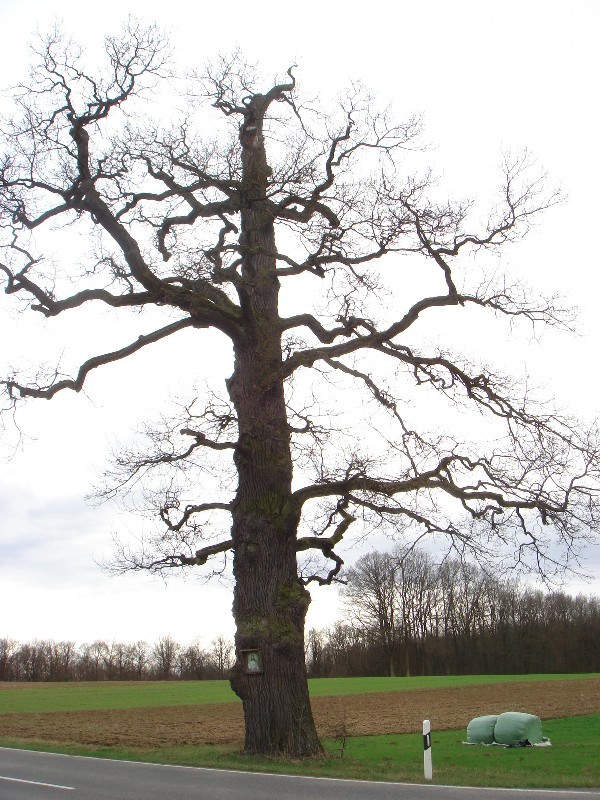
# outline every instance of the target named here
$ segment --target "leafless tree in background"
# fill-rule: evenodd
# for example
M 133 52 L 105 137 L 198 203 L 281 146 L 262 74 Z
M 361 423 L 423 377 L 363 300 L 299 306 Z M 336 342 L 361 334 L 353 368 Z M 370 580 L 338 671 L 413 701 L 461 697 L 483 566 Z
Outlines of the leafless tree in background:
M 600 597 L 572 596 L 556 590 L 545 592 L 520 585 L 519 576 L 511 573 L 502 575 L 462 559 L 450 558 L 438 563 L 425 551 L 414 547 L 409 553 L 398 547 L 390 552 L 373 552 L 359 558 L 353 568 L 345 572 L 348 584 L 343 593 L 346 603 L 345 621 L 328 630 L 309 632 L 308 643 L 319 642 L 309 648 L 307 658 L 311 675 L 321 677 L 390 674 L 390 662 L 404 675 L 477 674 L 527 674 L 533 672 L 595 672 L 600 664 L 600 646 L 597 642 L 600 629 Z M 385 612 L 387 629 L 394 621 L 394 633 L 381 632 L 381 593 L 392 599 Z M 340 652 L 339 639 L 345 639 L 347 653 Z
M 222 679 L 226 677 L 232 665 L 232 659 L 233 647 L 231 641 L 220 634 L 212 643 L 210 653 L 212 663 L 216 671 L 218 679 Z
M 185 363 L 202 377 L 206 328 L 228 340 L 234 356 L 224 399 L 213 393 L 187 403 L 177 421 L 147 432 L 145 447 L 117 454 L 112 490 L 143 478 L 162 491 L 157 510 L 162 529 L 139 553 L 122 549 L 116 569 L 164 570 L 201 566 L 232 553 L 237 657 L 231 684 L 244 703 L 247 752 L 304 755 L 320 752 L 308 697 L 304 659 L 304 626 L 310 583 L 327 584 L 338 579 L 343 562 L 338 550 L 350 527 L 445 537 L 460 551 L 470 550 L 484 559 L 503 551 L 543 572 L 566 561 L 577 543 L 597 527 L 598 450 L 594 435 L 534 404 L 494 371 L 419 340 L 420 323 L 448 325 L 449 309 L 478 329 L 472 310 L 535 323 L 560 324 L 561 314 L 552 301 L 529 299 L 523 290 L 494 275 L 483 281 L 473 278 L 473 255 L 481 258 L 525 234 L 532 218 L 556 200 L 544 195 L 524 156 L 506 160 L 500 197 L 485 222 L 472 203 L 439 201 L 427 171 L 410 170 L 407 158 L 418 148 L 419 120 L 394 123 L 356 86 L 326 114 L 314 103 L 300 100 L 293 67 L 282 80 L 266 85 L 240 57 L 222 58 L 192 84 L 192 111 L 166 127 L 151 120 L 149 94 L 166 74 L 164 42 L 156 30 L 129 25 L 118 38 L 107 38 L 108 71 L 100 78 L 85 69 L 78 49 L 52 33 L 43 44 L 30 80 L 18 90 L 14 120 L 7 122 L 0 165 L 1 267 L 6 292 L 48 319 L 72 314 L 87 332 L 82 308 L 102 304 L 118 315 L 139 312 L 140 336 L 84 360 L 69 378 L 57 368 L 31 377 L 8 374 L 2 381 L 8 411 L 24 398 L 51 398 L 64 391 L 82 391 L 90 374 L 186 330 L 197 336 Z M 55 273 L 39 251 L 42 233 L 62 223 L 79 232 Z M 440 433 L 417 413 L 423 395 L 448 403 L 447 426 Z M 471 443 L 450 416 L 458 406 L 487 421 L 484 433 Z M 259 650 L 263 673 L 245 675 L 239 655 L 246 649 Z M 148 317 L 162 321 L 149 332 L 143 325 Z M 319 556 L 319 568 L 304 556 Z
M 169 635 L 161 636 L 152 649 L 152 655 L 156 668 L 158 676 L 163 680 L 168 680 L 172 677 L 175 666 L 181 650 L 181 646 Z
M 402 589 L 403 584 L 396 575 L 400 569 L 400 562 L 391 554 L 374 551 L 361 557 L 353 568 L 346 571 L 345 576 L 348 583 L 344 591 L 344 595 L 349 614 L 353 622 L 366 629 L 376 629 L 387 656 L 390 677 L 394 677 L 396 673 L 395 660 L 398 648 L 398 639 L 402 634 L 402 628 L 397 615 L 402 615 L 406 605 L 399 603 L 399 593 Z

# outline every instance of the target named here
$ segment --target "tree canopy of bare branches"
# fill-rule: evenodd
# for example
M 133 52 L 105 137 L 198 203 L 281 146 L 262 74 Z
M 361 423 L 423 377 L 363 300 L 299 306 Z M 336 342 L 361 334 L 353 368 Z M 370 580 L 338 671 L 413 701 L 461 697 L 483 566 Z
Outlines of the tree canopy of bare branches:
M 598 448 L 595 434 L 537 404 L 496 371 L 419 340 L 420 325 L 473 311 L 533 323 L 563 324 L 566 317 L 553 299 L 529 299 L 523 288 L 497 276 L 473 280 L 472 263 L 522 237 L 535 217 L 558 198 L 545 190 L 527 154 L 505 158 L 501 191 L 487 218 L 473 203 L 441 201 L 429 171 L 408 165 L 420 149 L 421 123 L 416 117 L 397 124 L 389 112 L 376 110 L 367 93 L 356 85 L 326 113 L 300 97 L 293 65 L 276 82 L 266 83 L 238 54 L 220 59 L 191 82 L 188 112 L 161 125 L 153 119 L 149 91 L 169 80 L 164 42 L 157 31 L 130 23 L 120 37 L 106 39 L 107 68 L 100 78 L 85 68 L 78 48 L 53 32 L 42 44 L 30 79 L 16 91 L 16 115 L 5 123 L 0 169 L 0 269 L 6 294 L 23 299 L 28 311 L 51 319 L 95 304 L 110 307 L 115 315 L 152 308 L 164 315 L 162 324 L 141 334 L 117 348 L 91 354 L 69 374 L 7 375 L 1 380 L 7 410 L 28 399 L 82 391 L 90 374 L 192 328 L 201 347 L 205 328 L 215 331 L 232 345 L 233 360 L 224 398 L 215 393 L 185 403 L 177 419 L 147 430 L 143 447 L 119 452 L 105 492 L 109 495 L 141 479 L 157 480 L 159 533 L 138 552 L 122 546 L 114 568 L 155 570 L 202 566 L 233 555 L 237 660 L 230 680 L 244 703 L 247 752 L 304 755 L 321 751 L 309 706 L 304 663 L 304 621 L 310 598 L 306 584 L 338 581 L 343 563 L 339 550 L 349 531 L 381 529 L 413 538 L 438 536 L 485 559 L 496 553 L 545 573 L 563 565 L 598 525 Z M 450 424 L 437 429 L 417 414 L 422 395 L 486 421 L 472 440 Z M 80 229 L 76 258 L 62 256 L 61 270 L 51 273 L 38 249 L 41 233 L 60 224 Z M 258 651 L 261 673 L 246 674 L 243 653 Z

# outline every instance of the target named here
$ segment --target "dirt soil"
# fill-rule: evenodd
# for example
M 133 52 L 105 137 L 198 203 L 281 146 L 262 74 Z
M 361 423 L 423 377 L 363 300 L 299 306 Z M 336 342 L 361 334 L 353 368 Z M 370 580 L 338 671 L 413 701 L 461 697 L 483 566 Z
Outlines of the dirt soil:
M 535 714 L 544 719 L 600 713 L 600 678 L 495 684 L 334 697 L 313 698 L 312 705 L 320 736 L 393 734 L 420 731 L 423 718 L 429 718 L 435 730 L 466 728 L 469 720 L 476 716 L 507 711 L 521 711 Z M 143 747 L 164 747 L 188 744 L 243 744 L 242 708 L 240 703 L 217 704 L 101 711 L 12 714 L 0 715 L 0 737 L 18 738 L 93 745 Z

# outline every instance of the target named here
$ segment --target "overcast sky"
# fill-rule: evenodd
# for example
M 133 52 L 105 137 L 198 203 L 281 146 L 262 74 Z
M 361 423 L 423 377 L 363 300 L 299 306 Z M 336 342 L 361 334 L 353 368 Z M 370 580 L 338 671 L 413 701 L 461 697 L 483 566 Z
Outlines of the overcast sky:
M 586 420 L 597 416 L 600 265 L 595 241 L 598 227 L 600 173 L 598 112 L 600 5 L 596 0 L 509 0 L 500 4 L 473 0 L 439 0 L 361 4 L 254 2 L 205 3 L 108 0 L 96 4 L 59 0 L 0 0 L 0 29 L 4 34 L 0 58 L 0 80 L 5 87 L 25 76 L 34 30 L 47 31 L 56 17 L 88 49 L 98 48 L 105 33 L 114 33 L 128 13 L 166 26 L 181 64 L 202 66 L 211 56 L 239 45 L 251 60 L 259 61 L 267 75 L 282 74 L 291 63 L 298 63 L 297 80 L 313 93 L 323 86 L 329 94 L 358 78 L 374 90 L 383 105 L 391 101 L 400 116 L 423 113 L 432 161 L 451 194 L 489 197 L 498 184 L 501 150 L 528 147 L 569 198 L 561 207 L 550 210 L 525 241 L 506 253 L 511 269 L 545 294 L 560 292 L 579 308 L 578 337 L 550 333 L 540 341 L 528 335 L 517 346 L 490 341 L 491 352 L 520 371 L 527 369 L 563 405 Z M 144 575 L 109 578 L 96 565 L 110 551 L 111 532 L 135 525 L 118 508 L 92 506 L 84 500 L 104 464 L 110 443 L 127 435 L 144 416 L 168 401 L 172 387 L 148 381 L 156 355 L 149 353 L 93 378 L 85 396 L 58 397 L 25 410 L 19 422 L 25 438 L 15 451 L 15 437 L 7 435 L 0 448 L 0 634 L 19 638 L 152 640 L 166 632 L 185 643 L 199 635 L 206 643 L 219 633 L 233 633 L 230 587 L 201 585 L 192 578 L 164 583 Z M 68 321 L 56 320 L 44 326 L 30 314 L 20 317 L 9 297 L 0 298 L 0 367 L 33 363 L 41 351 L 32 334 L 42 334 L 45 346 L 58 348 L 66 338 L 72 354 L 93 355 L 94 316 L 89 316 L 89 340 L 79 331 L 75 342 Z M 319 626 L 330 623 L 338 612 L 335 590 L 315 589 L 308 624 Z M 204 352 L 201 376 L 223 378 L 223 354 L 209 358 Z M 598 547 L 587 552 L 587 569 L 600 578 Z M 575 580 L 565 588 L 577 592 L 583 585 Z M 346 552 L 350 562 L 361 550 Z M 132 370 L 139 392 L 131 389 Z M 599 591 L 597 581 L 587 591 Z

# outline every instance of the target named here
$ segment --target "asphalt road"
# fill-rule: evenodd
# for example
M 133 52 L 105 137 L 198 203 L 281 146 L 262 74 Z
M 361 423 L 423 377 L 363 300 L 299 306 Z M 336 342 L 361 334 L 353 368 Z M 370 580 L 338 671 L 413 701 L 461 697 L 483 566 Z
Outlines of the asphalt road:
M 51 754 L 0 748 L 0 800 L 263 800 L 270 797 L 279 800 L 472 800 L 507 800 L 512 797 L 523 800 L 600 800 L 600 791 L 499 790 L 334 780 L 155 765 Z

